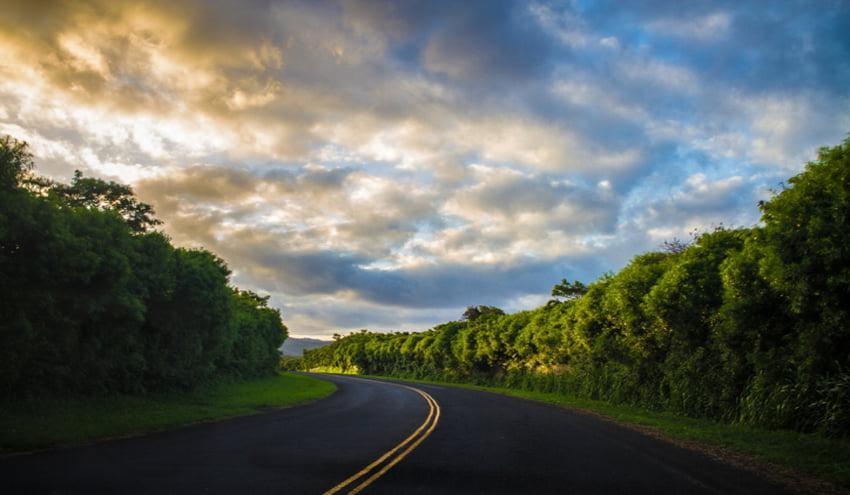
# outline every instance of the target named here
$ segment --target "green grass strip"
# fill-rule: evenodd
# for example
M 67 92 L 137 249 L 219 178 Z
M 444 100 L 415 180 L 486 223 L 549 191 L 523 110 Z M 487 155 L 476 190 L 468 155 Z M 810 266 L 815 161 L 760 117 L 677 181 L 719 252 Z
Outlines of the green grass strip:
M 285 407 L 323 398 L 336 390 L 336 386 L 329 382 L 312 377 L 283 372 L 279 376 L 243 381 L 222 382 L 185 393 L 152 394 L 145 396 L 116 395 L 104 397 L 74 398 L 43 398 L 11 403 L 0 404 L 0 452 L 4 453 L 82 444 L 104 438 L 130 436 L 195 423 L 257 413 L 262 408 Z
M 491 392 L 593 412 L 621 423 L 651 428 L 671 439 L 718 447 L 736 453 L 741 453 L 761 461 L 791 469 L 846 488 L 850 488 L 850 439 L 840 439 L 828 438 L 821 435 L 783 430 L 772 430 L 739 424 L 732 424 L 709 420 L 686 417 L 668 412 L 655 411 L 624 405 L 617 405 L 597 400 L 579 399 L 558 394 L 497 387 L 454 383 L 439 381 L 398 378 L 404 380 Z M 389 378 L 393 377 L 375 376 L 374 378 Z

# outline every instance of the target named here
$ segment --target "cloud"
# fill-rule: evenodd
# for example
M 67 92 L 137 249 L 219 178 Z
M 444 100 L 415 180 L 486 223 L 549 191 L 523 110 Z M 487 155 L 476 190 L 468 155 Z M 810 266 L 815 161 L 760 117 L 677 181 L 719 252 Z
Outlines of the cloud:
M 648 242 L 658 245 L 663 241 L 675 238 L 686 239 L 694 231 L 706 231 L 721 225 L 729 227 L 748 227 L 756 224 L 759 216 L 756 204 L 766 193 L 763 186 L 759 184 L 759 177 L 750 177 L 732 176 L 710 180 L 704 173 L 696 173 L 687 177 L 684 184 L 678 187 L 666 197 L 662 197 L 650 202 L 632 220 L 636 226 L 647 234 Z
M 149 202 L 173 224 L 179 221 L 181 228 L 184 224 L 190 229 L 189 236 L 174 225 L 167 227 L 175 238 L 189 243 L 206 231 L 214 231 L 220 236 L 277 236 L 278 249 L 329 248 L 377 256 L 388 256 L 396 245 L 403 243 L 415 233 L 420 223 L 438 223 L 434 198 L 430 193 L 411 191 L 407 184 L 345 168 L 330 169 L 313 165 L 298 170 L 276 169 L 254 172 L 221 166 L 196 166 L 142 181 L 136 187 L 141 199 Z M 204 242 L 210 242 L 210 235 L 203 235 Z
M 509 170 L 480 167 L 475 173 L 479 178 L 475 185 L 458 191 L 447 208 L 453 214 L 475 222 L 493 222 L 512 230 L 520 230 L 524 228 L 537 228 L 539 236 L 549 230 L 565 230 L 575 234 L 590 231 L 610 231 L 616 219 L 619 205 L 616 197 L 605 183 L 592 187 L 580 187 L 573 184 L 548 179 L 544 176 L 531 176 Z
M 637 59 L 624 61 L 619 68 L 626 78 L 645 84 L 670 90 L 685 92 L 695 92 L 700 88 L 697 78 L 689 69 L 657 60 L 650 59 L 646 60 Z
M 687 38 L 705 42 L 719 39 L 728 35 L 732 21 L 731 15 L 726 12 L 715 12 L 683 19 L 678 17 L 663 18 L 650 22 L 647 28 L 661 34 L 681 38 Z
M 466 4 L 462 11 L 452 12 L 451 17 L 438 24 L 425 45 L 421 57 L 423 66 L 426 70 L 477 84 L 484 78 L 490 81 L 515 83 L 519 80 L 533 78 L 545 70 L 548 48 L 546 42 L 538 33 L 531 17 L 522 6 L 502 1 L 503 6 L 497 6 L 495 2 L 480 1 Z
M 847 5 L 692 3 L 685 12 L 677 2 L 542 2 L 486 1 L 458 4 L 431 1 L 189 2 L 92 1 L 50 5 L 37 2 L 7 4 L 0 22 L 0 131 L 30 141 L 42 173 L 66 181 L 75 170 L 133 184 L 141 199 L 153 204 L 177 244 L 211 248 L 229 261 L 237 284 L 271 293 L 296 335 L 328 335 L 335 328 L 422 328 L 454 315 L 467 304 L 494 304 L 517 309 L 537 303 L 561 277 L 591 279 L 666 239 L 718 223 L 748 225 L 759 218 L 755 203 L 768 187 L 800 170 L 819 146 L 841 142 L 849 128 L 850 42 L 844 32 L 850 16 Z

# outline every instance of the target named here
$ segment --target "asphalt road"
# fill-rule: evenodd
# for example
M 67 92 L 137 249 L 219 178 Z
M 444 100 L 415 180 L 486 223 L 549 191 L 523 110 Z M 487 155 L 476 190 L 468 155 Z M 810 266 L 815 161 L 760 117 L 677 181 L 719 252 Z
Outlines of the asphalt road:
M 507 494 L 518 493 L 541 494 L 718 494 L 777 494 L 783 491 L 749 473 L 725 465 L 696 452 L 686 450 L 596 418 L 562 408 L 491 394 L 447 387 L 411 384 L 423 393 L 395 384 L 341 376 L 322 376 L 338 384 L 338 391 L 328 398 L 312 404 L 135 438 L 102 442 L 95 445 L 0 459 L 0 493 L 86 493 L 169 493 L 324 494 L 338 486 L 337 494 L 360 490 L 365 494 Z

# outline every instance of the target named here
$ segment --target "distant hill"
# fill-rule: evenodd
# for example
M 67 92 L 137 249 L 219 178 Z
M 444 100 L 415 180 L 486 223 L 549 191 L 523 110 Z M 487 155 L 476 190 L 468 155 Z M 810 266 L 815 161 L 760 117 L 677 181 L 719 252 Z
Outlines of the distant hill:
M 330 344 L 330 341 L 308 338 L 300 338 L 288 337 L 280 348 L 280 350 L 283 355 L 301 357 L 303 352 L 303 350 L 317 348 Z

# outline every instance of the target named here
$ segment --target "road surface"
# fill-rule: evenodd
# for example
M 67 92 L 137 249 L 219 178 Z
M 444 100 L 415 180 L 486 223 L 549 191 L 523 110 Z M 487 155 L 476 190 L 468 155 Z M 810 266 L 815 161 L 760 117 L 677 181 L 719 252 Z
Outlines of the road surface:
M 420 384 L 403 385 L 352 377 L 322 375 L 339 386 L 336 394 L 311 404 L 130 439 L 108 441 L 89 446 L 0 459 L 2 493 L 88 494 L 92 493 L 305 494 L 357 493 L 394 495 L 419 494 L 621 494 L 777 494 L 783 491 L 754 475 L 606 421 L 558 407 L 482 392 Z

